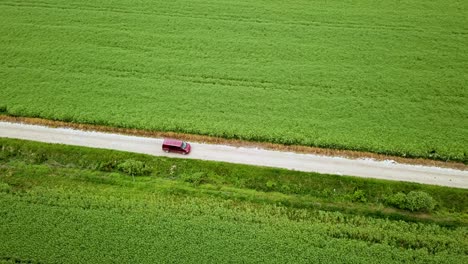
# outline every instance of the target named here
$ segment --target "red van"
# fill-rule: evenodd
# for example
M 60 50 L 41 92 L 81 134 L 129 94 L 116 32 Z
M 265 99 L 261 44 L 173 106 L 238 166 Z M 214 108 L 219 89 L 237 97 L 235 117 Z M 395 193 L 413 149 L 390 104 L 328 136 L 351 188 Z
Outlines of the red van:
M 189 153 L 191 150 L 191 145 L 188 143 L 180 140 L 172 139 L 164 139 L 162 146 L 163 151 L 168 152 L 173 152 L 180 153 L 185 155 Z

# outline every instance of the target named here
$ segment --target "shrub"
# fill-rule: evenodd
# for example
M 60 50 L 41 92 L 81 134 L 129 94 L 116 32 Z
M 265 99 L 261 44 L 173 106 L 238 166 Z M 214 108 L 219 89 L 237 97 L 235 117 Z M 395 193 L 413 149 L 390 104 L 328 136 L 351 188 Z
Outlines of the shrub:
M 270 180 L 268 180 L 265 184 L 268 190 L 272 190 L 275 189 L 275 188 L 277 185 L 278 184 L 274 181 Z
M 331 197 L 334 193 L 334 191 L 330 188 L 324 188 L 326 189 L 322 190 L 322 195 L 325 197 Z
M 137 176 L 148 175 L 150 172 L 150 168 L 143 162 L 135 160 L 130 159 L 122 163 L 117 166 L 117 169 L 123 172 L 132 176 Z
M 0 153 L 0 160 L 7 160 L 12 157 L 16 156 L 18 154 L 18 150 L 14 146 L 2 145 L 1 144 Z
M 281 187 L 281 192 L 284 193 L 288 194 L 291 193 L 291 189 L 287 184 L 283 184 Z
M 7 193 L 11 191 L 11 186 L 9 184 L 0 182 L 0 192 L 5 192 Z
M 207 181 L 206 176 L 206 174 L 202 172 L 198 172 L 194 173 L 190 173 L 184 174 L 182 176 L 183 181 L 186 182 L 191 183 L 195 185 L 199 185 L 206 182 Z
M 406 205 L 406 194 L 399 192 L 399 193 L 392 195 L 386 199 L 386 203 L 391 206 L 402 209 L 405 209 Z
M 411 191 L 406 197 L 406 209 L 408 209 L 412 211 L 429 211 L 435 208 L 435 202 L 433 198 L 428 194 L 424 192 L 420 191 Z
M 434 199 L 428 194 L 424 192 L 420 191 L 411 191 L 406 195 L 400 192 L 391 196 L 386 199 L 386 203 L 397 208 L 404 209 L 412 211 L 430 211 L 434 209 L 436 203 Z
M 116 160 L 111 160 L 113 161 L 100 161 L 96 163 L 94 169 L 102 171 L 105 171 L 110 172 L 115 170 L 115 168 L 119 166 Z M 119 168 L 117 169 L 121 170 L 123 169 Z
M 355 202 L 367 202 L 367 200 L 365 192 L 362 190 L 356 190 L 352 196 L 352 200 Z

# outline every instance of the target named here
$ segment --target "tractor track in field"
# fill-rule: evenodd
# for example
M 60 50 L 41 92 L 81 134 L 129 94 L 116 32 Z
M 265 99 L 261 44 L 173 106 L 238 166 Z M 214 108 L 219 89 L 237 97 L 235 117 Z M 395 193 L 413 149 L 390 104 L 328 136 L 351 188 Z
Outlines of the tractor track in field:
M 193 152 L 186 156 L 163 152 L 161 148 L 163 138 L 156 138 L 89 131 L 67 128 L 57 128 L 27 124 L 7 122 L 0 122 L 0 137 L 13 138 L 36 141 L 117 150 L 160 156 L 206 160 L 272 167 L 301 171 L 354 176 L 369 178 L 414 182 L 420 183 L 462 188 L 468 189 L 468 170 L 419 165 L 402 164 L 391 160 L 385 160 L 381 161 L 367 158 L 352 159 L 350 158 L 270 150 L 261 148 L 223 145 L 191 142 Z
M 313 27 L 334 28 L 350 30 L 372 30 L 422 32 L 427 31 L 428 28 L 415 27 L 410 25 L 404 24 L 389 25 L 387 24 L 377 24 L 371 25 L 360 23 L 353 21 L 340 22 L 332 21 L 296 20 L 277 20 L 253 18 L 226 13 L 221 15 L 217 15 L 177 10 L 177 11 L 167 9 L 159 12 L 139 9 L 125 9 L 113 7 L 99 7 L 91 5 L 75 5 L 71 6 L 67 5 L 54 4 L 34 2 L 24 2 L 20 3 L 12 2 L 3 2 L 0 5 L 12 7 L 35 8 L 64 10 L 71 11 L 76 10 L 90 12 L 109 12 L 119 14 L 148 15 L 154 15 L 162 17 L 194 19 L 199 20 L 210 20 L 218 22 L 230 22 L 254 24 L 267 25 L 278 25 L 292 27 Z M 432 28 L 428 30 L 446 34 L 445 28 Z M 453 32 L 450 34 L 466 34 L 466 32 Z

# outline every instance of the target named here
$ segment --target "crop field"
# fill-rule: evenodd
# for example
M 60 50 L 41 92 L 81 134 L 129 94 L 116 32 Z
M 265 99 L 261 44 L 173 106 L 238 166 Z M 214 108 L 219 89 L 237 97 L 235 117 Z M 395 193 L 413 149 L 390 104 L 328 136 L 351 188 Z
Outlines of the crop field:
M 466 162 L 468 150 L 468 71 L 468 2 L 455 0 L 374 1 L 238 0 L 179 0 L 175 1 L 149 0 L 77 1 L 55 0 L 0 0 L 0 111 L 7 114 L 122 127 L 181 132 L 260 141 L 368 151 L 405 156 L 413 156 Z
M 229 164 L 220 167 L 217 163 L 156 157 L 113 151 L 64 146 L 5 139 L 0 140 L 0 263 L 193 263 L 425 263 L 466 263 L 468 259 L 467 190 L 405 183 L 397 183 L 347 177 L 330 178 L 311 173 L 300 173 L 299 177 L 293 177 L 297 172 Z M 428 212 L 407 212 L 393 211 L 393 218 L 383 203 L 376 207 L 378 195 L 390 191 L 404 191 L 420 189 L 431 194 L 437 201 L 437 207 Z M 295 184 L 304 186 L 317 184 L 319 188 L 307 187 L 312 193 L 325 184 L 335 187 L 338 194 L 328 193 L 320 200 L 312 200 L 322 206 L 307 205 L 306 200 L 314 197 L 294 190 L 295 196 L 288 196 Z M 133 178 L 116 165 L 129 158 L 147 164 L 148 173 Z M 353 185 L 368 193 L 368 199 L 342 204 L 349 210 L 339 211 L 341 195 Z M 256 188 L 243 181 L 251 177 L 259 185 L 264 177 L 276 181 L 283 188 L 277 190 Z M 360 204 L 368 208 L 375 207 L 380 213 L 364 214 L 358 210 Z M 437 217 L 466 219 L 460 222 L 439 222 Z M 304 206 L 292 206 L 293 197 L 301 201 Z M 195 177 L 197 167 L 206 177 Z M 415 217 L 407 222 L 400 219 L 405 215 Z M 238 181 L 237 187 L 230 186 L 229 181 Z M 335 210 L 325 207 L 327 203 L 334 204 Z M 274 188 L 274 184 L 266 183 L 267 187 Z

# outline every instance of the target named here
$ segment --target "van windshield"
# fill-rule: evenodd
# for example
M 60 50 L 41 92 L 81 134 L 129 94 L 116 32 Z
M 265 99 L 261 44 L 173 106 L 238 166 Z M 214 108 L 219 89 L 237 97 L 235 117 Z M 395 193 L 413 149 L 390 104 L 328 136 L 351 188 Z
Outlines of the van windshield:
M 184 149 L 186 148 L 187 144 L 184 142 L 182 142 L 181 148 Z

